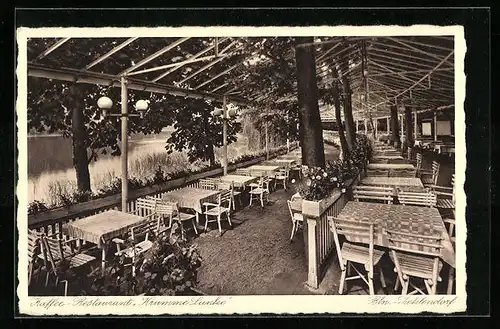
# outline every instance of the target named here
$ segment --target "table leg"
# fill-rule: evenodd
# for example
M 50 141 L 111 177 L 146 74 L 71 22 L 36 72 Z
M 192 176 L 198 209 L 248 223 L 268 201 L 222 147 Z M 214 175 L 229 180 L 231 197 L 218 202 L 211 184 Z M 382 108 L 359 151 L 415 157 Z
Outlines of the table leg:
M 454 279 L 455 281 L 454 275 L 455 277 L 455 269 L 452 267 L 450 267 L 448 279 L 447 294 L 450 295 L 452 294 L 453 285 Z
M 199 212 L 196 211 L 196 224 L 199 225 Z
M 106 259 L 107 245 L 108 244 L 104 243 L 102 245 L 102 270 L 103 272 L 105 271 Z

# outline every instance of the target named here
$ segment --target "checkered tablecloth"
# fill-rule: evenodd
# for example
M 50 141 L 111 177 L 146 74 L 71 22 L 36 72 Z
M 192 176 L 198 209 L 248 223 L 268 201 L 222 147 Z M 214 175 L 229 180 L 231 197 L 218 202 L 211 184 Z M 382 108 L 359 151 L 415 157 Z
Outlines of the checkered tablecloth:
M 225 183 L 229 183 L 233 182 L 235 187 L 241 188 L 245 188 L 248 184 L 258 181 L 258 177 L 247 176 L 239 175 L 227 175 L 220 177 L 220 180 Z
M 247 168 L 248 169 L 250 170 L 252 176 L 261 176 L 261 173 L 264 173 L 269 176 L 273 176 L 276 171 L 280 168 L 280 166 L 276 166 L 258 165 L 254 165 Z
M 208 190 L 189 187 L 185 187 L 180 189 L 169 192 L 162 196 L 163 201 L 164 200 L 173 202 L 177 202 L 179 208 L 184 208 L 193 209 L 200 214 L 203 213 L 203 203 L 207 202 L 216 201 L 217 196 L 220 192 L 216 190 Z
M 420 178 L 400 177 L 366 177 L 361 180 L 361 185 L 367 185 L 388 187 L 392 187 L 407 192 L 421 192 L 425 191 L 425 189 Z
M 455 267 L 455 254 L 453 246 L 444 224 L 437 209 L 425 207 L 397 205 L 393 205 L 365 202 L 359 202 L 349 201 L 337 217 L 341 219 L 353 220 L 365 222 L 371 222 L 379 224 L 376 236 L 374 243 L 379 246 L 388 247 L 388 242 L 385 228 L 403 233 L 410 233 L 430 237 L 439 235 L 443 238 L 442 242 L 441 259 L 453 267 Z M 369 243 L 368 238 L 361 238 L 345 237 L 352 242 Z
M 71 222 L 66 224 L 64 228 L 65 233 L 71 237 L 80 239 L 97 244 L 100 249 L 102 244 L 114 238 L 124 234 L 132 227 L 136 226 L 145 219 L 139 216 L 115 210 L 110 210 L 98 214 Z
M 403 160 L 404 158 L 402 156 L 398 155 L 377 155 L 372 157 L 374 158 L 372 159 L 379 160 Z

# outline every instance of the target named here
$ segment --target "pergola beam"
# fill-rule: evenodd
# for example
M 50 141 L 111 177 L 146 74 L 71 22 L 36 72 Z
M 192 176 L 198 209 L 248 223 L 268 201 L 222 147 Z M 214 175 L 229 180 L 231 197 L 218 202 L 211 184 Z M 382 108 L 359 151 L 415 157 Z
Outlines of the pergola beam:
M 165 72 L 153 79 L 154 82 L 156 82 L 162 79 L 171 73 L 172 73 L 182 67 L 182 64 L 181 66 L 175 67 Z M 213 49 L 215 46 L 216 45 L 212 45 L 197 53 L 191 57 L 190 58 L 190 59 L 194 59 L 197 58 Z M 225 41 L 230 38 L 222 38 L 224 39 L 218 40 L 219 45 Z M 226 47 L 227 48 L 230 46 Z
M 395 74 L 401 78 L 410 82 L 414 84 L 415 80 L 409 78 L 403 75 L 396 71 L 395 71 L 388 67 L 384 65 L 378 63 L 372 60 L 368 60 L 368 63 L 370 63 L 379 67 L 387 71 Z
M 232 66 L 220 73 L 206 81 L 194 88 L 194 90 L 196 90 L 202 87 L 218 78 L 223 75 L 229 72 L 243 63 L 243 61 Z
M 186 41 L 190 39 L 190 37 L 185 37 L 177 40 L 165 47 L 161 49 L 149 56 L 140 61 L 136 64 L 130 67 L 118 74 L 120 76 L 125 75 L 152 61 L 153 60 L 162 55 L 168 51 L 176 47 Z
M 408 44 L 407 42 L 403 42 L 402 40 L 396 39 L 392 37 L 386 37 L 390 40 L 403 46 L 405 46 L 403 47 L 400 47 L 391 45 L 391 47 L 403 50 L 405 50 L 404 47 L 405 47 L 407 51 L 409 49 L 414 51 L 415 52 L 426 55 L 433 58 L 438 60 L 442 60 L 444 58 L 441 56 L 439 56 L 433 53 L 428 52 L 424 51 L 423 50 Z M 453 67 L 453 63 L 447 61 L 445 62 Z
M 418 69 L 420 70 L 399 71 L 398 70 L 398 74 L 405 74 L 420 73 L 424 73 L 428 71 L 429 70 L 422 69 Z M 378 73 L 376 74 L 370 74 L 370 76 L 375 77 L 381 76 L 392 75 L 396 73 Z M 435 71 L 436 72 L 441 72 L 454 71 L 454 68 L 441 68 Z
M 400 37 L 391 37 L 394 39 L 400 40 L 406 43 L 423 46 L 425 47 L 437 49 L 442 51 L 446 51 L 446 52 L 450 51 L 450 49 L 445 47 L 438 46 L 430 44 L 422 43 L 417 41 L 406 39 L 408 38 Z M 428 36 L 431 37 L 433 36 Z M 451 39 L 450 41 L 452 41 Z
M 421 82 L 430 76 L 434 70 L 438 68 L 444 64 L 454 53 L 454 51 L 451 51 L 436 67 L 431 70 L 420 79 L 411 86 L 409 87 L 403 91 L 397 94 L 394 98 L 396 98 L 402 95 L 411 90 L 415 87 Z M 378 106 L 383 104 L 387 102 L 387 101 L 376 104 L 375 106 Z
M 174 67 L 182 66 L 188 64 L 203 61 L 205 61 L 216 58 L 218 56 L 212 55 L 211 56 L 207 56 L 193 59 L 191 58 L 187 59 L 187 60 L 175 63 L 172 63 L 160 66 L 133 72 L 127 74 L 130 76 L 147 73 L 165 69 L 167 68 Z M 220 55 L 218 61 L 228 57 L 228 55 Z
M 66 38 L 60 39 L 50 46 L 37 56 L 35 60 L 39 60 L 50 54 L 52 52 L 61 46 L 69 40 L 72 38 L 68 37 Z
M 405 68 L 406 69 L 415 69 L 415 66 L 419 66 L 422 68 L 430 70 L 435 66 L 420 63 L 416 61 L 410 61 L 403 59 L 378 53 L 375 53 L 372 51 L 368 54 L 370 59 L 376 59 L 381 61 L 385 61 L 387 64 L 394 65 L 398 65 Z M 379 58 L 383 58 L 385 60 L 383 60 Z M 404 65 L 404 64 L 408 64 L 409 65 Z M 398 61 L 400 62 L 395 62 Z
M 112 75 L 93 72 L 70 69 L 58 69 L 50 68 L 30 63 L 28 63 L 28 76 L 78 83 L 97 85 L 103 85 L 113 87 L 121 88 L 120 77 Z M 133 90 L 152 92 L 162 94 L 168 94 L 176 96 L 199 99 L 204 99 L 217 101 L 221 101 L 223 96 L 221 95 L 180 88 L 148 81 L 127 78 L 128 81 L 127 88 Z M 253 103 L 246 99 L 239 97 L 229 97 L 232 103 L 242 105 L 250 105 Z
M 127 46 L 138 38 L 139 37 L 132 37 L 123 42 L 109 51 L 92 62 L 85 66 L 84 70 L 87 70 L 94 66 L 103 61 L 117 52 Z

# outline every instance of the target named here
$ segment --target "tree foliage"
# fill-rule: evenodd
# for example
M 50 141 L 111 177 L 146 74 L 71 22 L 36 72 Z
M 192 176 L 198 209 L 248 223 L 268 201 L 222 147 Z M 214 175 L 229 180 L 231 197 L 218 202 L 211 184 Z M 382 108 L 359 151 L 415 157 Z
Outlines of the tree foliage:
M 195 161 L 196 159 L 207 160 L 213 165 L 215 161 L 215 147 L 219 147 L 223 145 L 223 122 L 222 118 L 211 114 L 214 108 L 215 103 L 196 99 L 187 99 L 174 110 L 175 130 L 167 141 L 166 148 L 170 154 L 175 150 L 180 151 L 186 151 L 190 161 Z M 228 120 L 228 128 L 227 130 L 228 144 L 236 141 L 236 134 L 242 126 L 233 118 Z

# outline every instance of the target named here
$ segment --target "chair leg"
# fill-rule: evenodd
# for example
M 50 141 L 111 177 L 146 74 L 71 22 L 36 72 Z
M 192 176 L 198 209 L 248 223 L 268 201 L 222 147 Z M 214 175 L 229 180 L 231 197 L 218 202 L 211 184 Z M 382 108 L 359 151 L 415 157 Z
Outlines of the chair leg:
M 48 285 L 50 274 L 50 270 L 47 268 L 46 267 L 47 272 L 46 274 L 45 287 L 49 286 Z
M 370 295 L 374 295 L 375 294 L 374 290 L 373 277 L 373 271 L 369 271 L 367 274 L 368 279 L 369 291 Z
M 219 229 L 220 234 L 222 234 L 221 225 L 221 218 L 220 213 L 217 218 L 218 229 Z
M 409 281 L 409 277 L 403 278 L 403 281 L 401 282 L 402 286 L 402 295 L 407 295 L 408 293 Z
M 383 288 L 386 288 L 386 284 L 385 279 L 381 266 L 378 266 L 381 284 Z
M 294 220 L 292 223 L 292 232 L 290 238 L 290 240 L 292 240 L 294 236 L 296 229 L 296 223 Z
M 264 206 L 264 201 L 263 203 L 264 194 L 262 193 L 260 197 L 261 205 L 263 209 Z
M 250 199 L 249 206 L 253 205 L 252 204 L 253 198 L 253 194 L 250 193 Z
M 230 226 L 231 227 L 232 227 L 232 223 L 230 217 L 230 212 L 229 211 L 225 214 L 227 214 L 227 219 Z
M 207 231 L 208 223 L 208 217 L 206 214 L 205 219 L 206 217 L 204 231 L 206 232 Z
M 192 219 L 192 222 L 194 230 L 196 235 L 198 235 L 198 233 L 195 221 L 196 220 Z
M 348 262 L 346 261 L 344 261 L 344 268 L 341 272 L 341 276 L 339 286 L 339 294 L 342 295 L 344 291 L 344 288 L 346 276 L 347 266 L 348 268 Z
M 450 271 L 448 279 L 447 292 L 448 295 L 451 295 L 452 293 L 453 288 L 454 274 L 454 268 L 450 267 Z

